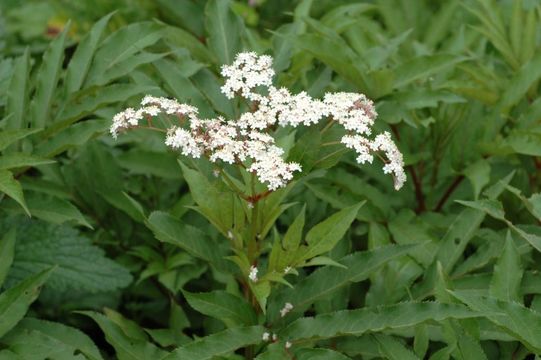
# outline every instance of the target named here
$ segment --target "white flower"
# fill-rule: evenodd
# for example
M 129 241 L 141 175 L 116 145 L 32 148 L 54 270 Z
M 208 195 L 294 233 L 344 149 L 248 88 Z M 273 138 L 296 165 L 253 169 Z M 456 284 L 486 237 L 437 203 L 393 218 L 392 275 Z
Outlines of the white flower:
M 293 309 L 293 305 L 290 303 L 288 301 L 280 311 L 281 318 L 282 317 L 283 317 Z
M 222 65 L 221 75 L 226 78 L 226 82 L 221 88 L 226 97 L 230 99 L 234 97 L 236 92 L 240 92 L 243 97 L 250 99 L 255 99 L 256 97 L 252 90 L 258 86 L 270 86 L 275 72 L 272 68 L 272 57 L 264 55 L 259 57 L 255 52 L 245 52 L 237 55 L 232 65 Z
M 272 339 L 275 343 L 278 339 L 278 336 L 277 335 L 273 333 L 272 335 Z
M 142 107 L 137 110 L 129 108 L 115 115 L 110 130 L 115 139 L 119 132 L 139 125 L 141 119 L 147 118 L 150 125 L 150 118 L 161 114 L 177 116 L 178 124 L 170 126 L 164 143 L 172 148 L 180 151 L 183 155 L 198 158 L 203 156 L 216 163 L 240 164 L 250 172 L 254 173 L 260 182 L 266 185 L 269 190 L 273 191 L 286 186 L 301 169 L 300 163 L 286 162 L 283 157 L 284 151 L 276 145 L 270 131 L 277 126 L 308 126 L 319 123 L 323 118 L 335 121 L 347 131 L 340 142 L 357 153 L 357 162 L 361 164 L 373 162 L 374 152 L 382 152 L 387 159 L 383 167 L 384 173 L 393 175 L 397 191 L 406 180 L 402 155 L 387 132 L 377 135 L 373 141 L 370 137 L 377 114 L 372 101 L 362 94 L 342 92 L 325 94 L 323 100 L 315 99 L 305 92 L 292 95 L 288 89 L 272 87 L 272 78 L 274 74 L 272 67 L 272 58 L 266 55 L 260 56 L 253 52 L 239 53 L 231 65 L 224 65 L 221 72 L 226 81 L 221 90 L 229 98 L 239 95 L 251 101 L 252 110 L 244 113 L 236 120 L 227 120 L 221 117 L 210 119 L 199 119 L 197 108 L 163 97 L 145 96 L 141 102 Z
M 285 267 L 283 271 L 285 273 L 283 274 L 288 274 L 292 269 L 290 266 L 286 266 L 288 267 Z
M 257 273 L 258 275 L 258 268 L 252 265 L 250 268 L 249 279 L 253 282 L 257 282 L 258 280 Z
M 287 349 L 291 348 L 292 344 L 291 342 L 287 341 L 286 340 L 285 347 Z
M 266 332 L 264 332 L 262 336 L 262 340 L 265 341 L 269 341 L 270 339 L 270 333 Z

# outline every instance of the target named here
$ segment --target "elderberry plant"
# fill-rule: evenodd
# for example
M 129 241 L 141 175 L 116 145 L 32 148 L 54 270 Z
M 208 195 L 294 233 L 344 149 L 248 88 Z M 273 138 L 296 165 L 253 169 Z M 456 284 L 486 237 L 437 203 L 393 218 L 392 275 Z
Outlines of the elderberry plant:
M 322 133 L 334 126 L 342 127 L 341 138 L 334 142 L 355 151 L 357 163 L 372 163 L 375 156 L 383 161 L 383 172 L 392 175 L 395 189 L 399 190 L 406 180 L 403 157 L 387 131 L 372 137 L 372 128 L 377 117 L 373 102 L 363 94 L 342 92 L 325 94 L 323 99 L 315 99 L 303 91 L 295 95 L 285 88 L 278 88 L 272 85 L 273 74 L 272 57 L 251 52 L 239 53 L 231 65 L 224 65 L 220 71 L 226 82 L 221 88 L 222 93 L 230 100 L 238 98 L 244 101 L 243 108 L 247 110 L 235 119 L 220 117 L 202 120 L 196 107 L 163 97 L 145 96 L 139 109 L 128 108 L 114 116 L 110 132 L 115 139 L 123 131 L 141 128 L 164 133 L 166 145 L 188 158 L 209 160 L 213 164 L 215 180 L 209 181 L 195 166 L 191 168 L 181 162 L 183 172 L 197 206 L 196 210 L 206 217 L 229 242 L 234 255 L 226 257 L 238 265 L 240 272 L 237 278 L 246 298 L 258 312 L 265 313 L 272 283 L 292 286 L 286 279 L 287 274 L 298 274 L 297 268 L 318 265 L 341 265 L 324 256 L 344 235 L 355 218 L 362 203 L 343 209 L 312 228 L 303 239 L 304 208 L 282 238 L 275 229 L 273 246 L 268 246 L 268 237 L 278 217 L 288 206 L 283 200 L 303 170 L 300 163 L 285 160 L 285 150 L 276 144 L 274 135 L 279 128 L 320 125 Z M 281 319 L 295 308 L 295 303 L 285 302 L 279 312 Z M 151 218 L 151 228 L 162 241 L 164 230 Z M 261 336 L 262 341 L 277 341 L 276 335 L 266 332 Z M 284 348 L 288 349 L 292 344 L 285 339 Z M 186 234 L 173 234 L 169 236 L 183 236 Z

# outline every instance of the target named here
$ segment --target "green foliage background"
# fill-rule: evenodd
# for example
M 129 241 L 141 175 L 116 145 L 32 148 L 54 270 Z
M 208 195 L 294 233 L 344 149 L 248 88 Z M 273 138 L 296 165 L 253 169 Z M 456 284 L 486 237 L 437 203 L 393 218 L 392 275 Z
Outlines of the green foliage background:
M 0 359 L 435 359 L 527 359 L 541 353 L 541 178 L 541 5 L 538 0 L 499 0 L 249 1 L 209 0 L 27 1 L 3 0 L 0 9 Z M 252 289 L 258 301 L 252 302 L 238 284 L 243 275 L 228 258 L 232 255 L 227 239 L 230 204 L 205 162 L 181 161 L 154 133 L 131 131 L 115 141 L 107 133 L 114 113 L 137 103 L 144 94 L 173 97 L 197 106 L 203 115 L 235 117 L 240 107 L 221 96 L 219 69 L 243 49 L 273 55 L 278 84 L 319 97 L 326 91 L 360 91 L 374 100 L 379 114 L 377 130 L 390 130 L 405 158 L 409 182 L 397 193 L 377 164 L 360 167 L 342 146 L 326 145 L 337 130 L 300 129 L 276 132 L 276 140 L 289 149 L 289 158 L 301 162 L 304 176 L 263 203 L 273 216 L 265 218 L 261 268 L 272 270 L 295 264 L 299 274 L 268 278 L 267 285 Z M 283 318 L 278 312 L 289 301 L 295 308 Z M 264 331 L 278 335 L 275 342 L 262 342 Z

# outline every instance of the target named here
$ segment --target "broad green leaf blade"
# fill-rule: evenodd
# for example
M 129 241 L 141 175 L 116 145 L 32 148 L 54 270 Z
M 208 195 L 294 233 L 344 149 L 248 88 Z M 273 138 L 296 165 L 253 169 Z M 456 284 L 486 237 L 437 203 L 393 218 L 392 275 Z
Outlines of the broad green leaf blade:
M 418 57 L 402 63 L 394 70 L 395 74 L 395 78 L 394 87 L 397 88 L 405 86 L 416 80 L 423 79 L 436 73 L 444 71 L 465 60 L 465 58 L 452 55 L 442 54 L 438 54 L 436 55 Z
M 469 166 L 464 170 L 464 174 L 470 181 L 472 185 L 475 199 L 478 199 L 480 193 L 484 186 L 488 184 L 490 180 L 490 174 L 491 168 L 489 163 L 484 159 L 482 159 Z
M 302 255 L 304 259 L 310 259 L 316 256 L 330 251 L 345 234 L 356 217 L 359 210 L 365 202 L 343 209 L 327 218 L 327 219 L 316 225 L 307 233 L 306 240 L 308 247 L 307 251 Z
M 38 129 L 15 129 L 13 130 L 0 130 L 0 151 L 4 150 L 10 145 L 15 142 L 28 136 L 41 130 Z
M 75 328 L 58 323 L 31 318 L 25 318 L 19 322 L 15 328 L 2 339 L 3 343 L 8 345 L 20 356 L 24 358 L 30 358 L 36 355 L 36 350 L 39 349 L 41 356 L 46 356 L 42 349 L 49 347 L 51 351 L 49 355 L 53 358 L 58 355 L 59 349 L 68 356 L 72 356 L 77 353 L 82 353 L 87 358 L 91 360 L 103 360 L 99 350 L 90 338 L 86 334 Z
M 11 153 L 1 156 L 0 157 L 0 170 L 4 170 L 9 169 L 34 166 L 43 165 L 54 163 L 56 161 L 32 155 L 21 153 Z
M 101 329 L 105 335 L 107 342 L 113 346 L 115 350 L 117 359 L 122 360 L 150 360 L 161 359 L 168 353 L 147 341 L 138 340 L 127 337 L 120 327 L 112 321 L 103 315 L 99 313 L 88 311 L 80 311 L 79 313 L 89 317 L 95 321 Z
M 243 299 L 224 291 L 218 290 L 205 293 L 191 293 L 183 290 L 184 296 L 190 306 L 202 314 L 213 317 L 224 322 L 229 327 L 234 327 L 240 325 L 255 325 L 257 318 L 253 308 Z
M 0 170 L 0 191 L 6 194 L 17 202 L 24 210 L 26 214 L 31 215 L 25 202 L 24 196 L 21 185 L 13 176 L 12 172 L 5 170 Z
M 30 107 L 31 123 L 33 128 L 44 128 L 49 120 L 52 107 L 52 103 L 55 92 L 62 68 L 62 62 L 64 58 L 64 48 L 67 35 L 70 27 L 68 23 L 60 35 L 55 38 L 50 44 L 43 56 L 42 63 L 37 75 L 37 84 L 35 93 Z
M 415 247 L 407 245 L 405 246 L 388 246 L 369 251 L 359 252 L 340 258 L 339 263 L 345 266 L 346 268 L 327 266 L 318 269 L 295 285 L 295 289 L 286 289 L 279 293 L 273 301 L 273 306 L 269 312 L 273 318 L 279 317 L 279 311 L 287 301 L 294 306 L 292 312 L 303 311 L 310 305 L 316 301 L 329 296 L 339 289 L 352 283 L 362 281 L 366 279 L 381 266 L 394 259 L 405 255 Z
M 507 84 L 506 89 L 501 97 L 500 106 L 504 111 L 508 111 L 513 106 L 519 103 L 522 99 L 526 98 L 526 94 L 530 87 L 536 83 L 541 77 L 541 52 L 537 52 L 535 56 L 519 70 L 515 77 Z
M 148 340 L 148 336 L 144 330 L 134 321 L 126 318 L 121 314 L 109 308 L 105 308 L 103 311 L 107 318 L 118 326 L 126 336 L 132 339 L 146 341 Z
M 25 315 L 31 303 L 33 303 L 38 297 L 41 287 L 55 268 L 49 268 L 26 279 L 15 286 L 3 292 L 0 296 L 0 338 L 4 335 L 16 325 Z
M 151 22 L 140 22 L 131 24 L 121 28 L 106 38 L 101 44 L 99 48 L 96 52 L 92 64 L 85 81 L 85 87 L 100 83 L 100 77 L 124 61 L 127 60 L 147 47 L 153 45 L 163 37 L 163 27 L 157 23 Z
M 243 34 L 242 23 L 236 14 L 233 13 L 230 8 L 231 4 L 229 0 L 211 0 L 207 2 L 205 9 L 205 28 L 208 35 L 208 47 L 212 50 L 218 61 L 219 65 L 224 65 L 231 64 L 235 55 L 241 51 L 241 38 Z
M 35 217 L 55 224 L 60 224 L 71 221 L 84 226 L 90 229 L 93 229 L 81 212 L 71 203 L 67 200 L 34 192 L 27 192 L 26 197 L 26 201 L 30 214 Z
M 379 334 L 375 334 L 374 336 L 376 340 L 379 345 L 380 352 L 388 359 L 393 360 L 419 360 L 419 358 L 410 350 L 405 346 L 399 342 L 394 338 L 390 336 Z
M 283 238 L 282 243 L 284 250 L 289 251 L 295 251 L 299 246 L 301 242 L 302 238 L 302 234 L 305 222 L 306 205 L 304 205 L 301 211 L 290 226 L 289 226 L 287 231 Z
M 347 360 L 351 358 L 336 351 L 330 349 L 318 348 L 311 349 L 301 349 L 295 353 L 295 359 L 300 360 Z
M 112 123 L 108 120 L 95 120 L 90 119 L 71 125 L 52 137 L 48 138 L 37 145 L 35 149 L 36 154 L 46 157 L 52 157 L 70 148 L 80 146 L 99 134 L 107 131 Z
M 106 105 L 125 101 L 134 96 L 144 94 L 157 89 L 152 86 L 128 84 L 115 84 L 102 87 L 93 88 L 82 93 L 74 93 L 71 100 L 67 103 L 64 109 L 57 116 L 53 125 L 44 132 L 44 136 L 48 136 L 61 130 L 80 119 L 91 114 L 96 110 Z
M 114 261 L 106 257 L 103 249 L 92 244 L 92 240 L 84 235 L 76 229 L 65 225 L 60 226 L 26 218 L 19 217 L 5 221 L 0 225 L 0 233 L 6 229 L 17 228 L 17 241 L 14 261 L 6 281 L 8 285 L 13 285 L 25 278 L 45 269 L 56 266 L 57 270 L 49 277 L 47 286 L 44 290 L 44 295 L 52 294 L 57 296 L 78 294 L 85 295 L 116 291 L 131 284 L 132 278 L 128 270 Z
M 28 111 L 27 107 L 29 90 L 28 79 L 30 71 L 29 50 L 27 47 L 24 52 L 20 57 L 16 59 L 10 84 L 9 89 L 10 90 L 7 94 L 6 114 L 11 114 L 6 121 L 5 129 L 25 129 L 29 123 L 25 119 Z
M 151 213 L 147 221 L 147 226 L 151 229 L 158 240 L 178 246 L 185 250 L 193 256 L 204 260 L 215 266 L 222 268 L 225 266 L 228 268 L 224 263 L 219 246 L 216 244 L 200 230 L 190 225 L 184 224 L 166 213 L 157 211 Z
M 187 359 L 194 360 L 209 360 L 218 356 L 222 356 L 235 351 L 237 349 L 262 342 L 262 336 L 266 329 L 261 326 L 254 326 L 250 327 L 241 327 L 230 329 L 208 336 L 196 340 L 177 349 L 161 360 L 183 360 Z
M 451 294 L 472 309 L 482 313 L 492 322 L 502 328 L 513 337 L 520 341 L 532 351 L 536 353 L 541 352 L 541 314 L 516 303 L 503 301 L 490 297 L 483 297 L 472 294 L 466 291 L 456 291 Z
M 416 302 L 406 302 L 394 305 L 372 308 L 365 308 L 354 310 L 347 310 L 316 316 L 312 318 L 302 318 L 293 322 L 278 334 L 279 338 L 292 341 L 304 339 L 327 339 L 339 336 L 350 335 L 358 336 L 368 332 L 378 332 L 386 330 L 410 327 L 429 321 L 442 321 L 448 319 L 465 319 L 483 316 L 483 313 L 472 311 L 462 305 L 431 302 L 420 303 Z
M 0 241 L 0 289 L 1 289 L 13 262 L 15 246 L 16 234 L 16 229 L 12 229 L 3 235 L 3 237 Z
M 505 245 L 497 262 L 495 265 L 491 283 L 490 286 L 490 296 L 508 302 L 517 302 L 522 303 L 520 296 L 520 286 L 523 273 L 520 256 L 510 233 L 508 233 Z
M 83 37 L 73 55 L 67 68 L 65 81 L 66 95 L 72 94 L 80 89 L 86 77 L 96 50 L 105 29 L 111 17 L 116 12 L 112 12 L 102 18 L 93 25 L 91 30 Z

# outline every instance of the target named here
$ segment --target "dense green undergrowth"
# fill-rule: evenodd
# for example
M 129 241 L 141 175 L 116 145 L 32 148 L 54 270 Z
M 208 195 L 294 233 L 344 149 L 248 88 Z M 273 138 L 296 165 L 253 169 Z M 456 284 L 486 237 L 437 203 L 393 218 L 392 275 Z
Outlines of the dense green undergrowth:
M 0 359 L 401 359 L 527 359 L 541 353 L 541 97 L 541 6 L 536 0 L 498 0 L 252 1 L 120 1 L 117 10 L 107 1 L 5 1 L 0 4 L 0 215 Z M 161 134 L 131 130 L 114 141 L 108 133 L 114 113 L 128 106 L 136 106 L 145 94 L 174 98 L 198 107 L 202 116 L 236 118 L 246 105 L 221 95 L 220 65 L 230 64 L 241 50 L 273 55 L 278 85 L 319 98 L 327 91 L 362 92 L 374 101 L 379 115 L 374 129 L 391 132 L 404 157 L 408 179 L 401 191 L 394 191 L 391 178 L 380 171 L 381 164 L 358 165 L 353 154 L 331 140 L 342 134 L 336 127 L 282 128 L 273 133 L 276 140 L 304 170 L 290 185 L 260 200 L 260 219 L 215 176 L 208 161 L 188 159 L 165 147 Z M 249 266 L 227 229 L 244 236 L 248 223 L 256 223 L 257 251 L 248 247 L 248 259 L 257 258 L 261 279 L 256 285 L 246 280 Z M 285 315 L 279 314 L 287 302 L 293 306 Z M 238 184 L 244 179 L 227 167 Z M 286 265 L 294 271 L 278 274 Z

